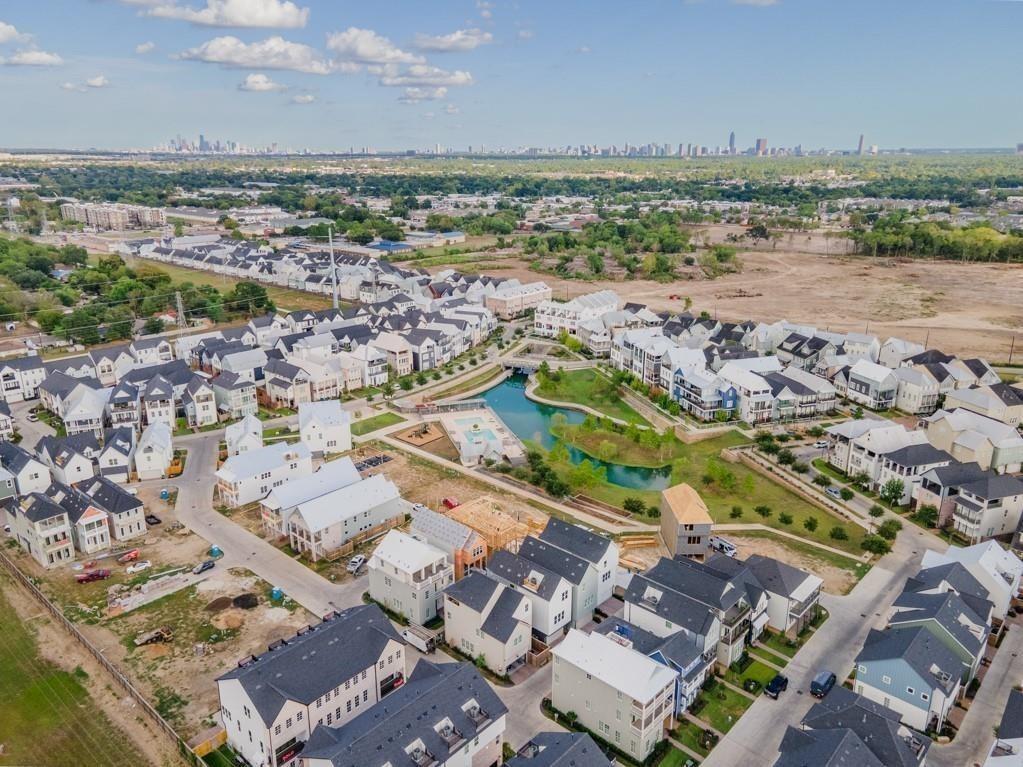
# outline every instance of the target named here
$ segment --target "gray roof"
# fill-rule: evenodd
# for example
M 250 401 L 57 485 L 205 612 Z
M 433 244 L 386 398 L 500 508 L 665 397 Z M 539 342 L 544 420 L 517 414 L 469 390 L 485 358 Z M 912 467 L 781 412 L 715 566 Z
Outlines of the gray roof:
M 444 594 L 466 605 L 478 613 L 482 612 L 494 593 L 501 585 L 497 581 L 481 572 L 473 571 L 461 579 L 450 585 L 444 590 Z
M 901 660 L 911 667 L 924 681 L 948 694 L 954 689 L 961 677 L 961 661 L 926 628 L 917 627 L 887 629 L 882 631 L 872 629 L 867 636 L 864 646 L 856 659 L 856 663 Z
M 520 750 L 517 756 L 505 762 L 507 767 L 610 767 L 616 763 L 607 757 L 599 748 L 595 741 L 587 733 L 569 732 L 543 732 L 534 736 L 524 748 Z
M 813 730 L 851 730 L 867 747 L 880 762 L 888 767 L 914 767 L 922 762 L 930 742 L 929 738 L 916 734 L 908 728 L 901 725 L 901 714 L 837 684 L 828 695 L 813 706 L 803 720 L 803 724 Z
M 594 633 L 622 637 L 629 640 L 633 649 L 665 665 L 670 665 L 680 672 L 686 669 L 703 654 L 697 644 L 681 630 L 667 637 L 661 637 L 621 618 L 610 618 L 598 624 L 593 630 Z M 686 677 L 694 677 L 702 672 L 707 663 L 695 667 Z
M 784 734 L 779 748 L 780 756 L 774 763 L 774 767 L 888 767 L 876 757 L 855 733 L 848 729 L 804 731 L 788 726 Z
M 755 554 L 748 557 L 745 561 L 746 565 L 757 579 L 764 589 L 772 593 L 787 596 L 795 592 L 810 576 L 806 572 L 773 558 Z
M 344 610 L 290 639 L 284 644 L 222 675 L 217 681 L 238 680 L 248 694 L 264 723 L 269 726 L 288 699 L 308 705 L 339 684 L 377 662 L 388 641 L 403 642 L 379 606 L 370 604 Z
M 0 465 L 15 474 L 19 472 L 33 461 L 38 460 L 26 450 L 18 445 L 7 441 L 0 441 Z
M 990 609 L 989 592 L 960 562 L 952 562 L 920 570 L 913 578 L 908 579 L 904 590 L 918 592 L 952 589 L 979 615 Z
M 21 499 L 20 508 L 26 518 L 35 523 L 66 514 L 65 509 L 41 493 L 34 492 Z
M 411 532 L 423 534 L 433 545 L 443 544 L 442 548 L 450 552 L 465 549 L 474 539 L 479 537 L 476 531 L 452 518 L 425 507 L 412 510 L 412 519 Z
M 939 463 L 945 461 L 951 461 L 952 457 L 947 453 L 926 442 L 921 444 L 910 445 L 884 454 L 884 459 L 892 462 L 900 466 L 921 466 Z
M 1012 689 L 997 732 L 999 739 L 1016 739 L 1023 738 L 1023 691 Z
M 729 575 L 703 564 L 689 560 L 677 560 L 662 557 L 655 566 L 645 572 L 644 576 L 650 580 L 687 596 L 703 604 L 717 609 L 726 610 L 732 607 L 741 600 L 746 591 L 733 581 Z
M 989 473 L 982 478 L 961 486 L 960 490 L 965 491 L 989 501 L 1023 494 L 1023 481 L 1014 476 Z
M 578 525 L 567 523 L 555 517 L 550 517 L 546 526 L 538 537 L 543 541 L 573 554 L 591 563 L 596 564 L 603 558 L 612 542 L 608 539 L 584 529 Z
M 929 470 L 928 474 L 932 474 L 937 481 L 944 487 L 959 486 L 976 480 L 985 476 L 988 472 L 981 468 L 978 464 L 973 462 L 963 463 L 953 460 L 950 464 L 933 468 Z
M 582 581 L 589 566 L 587 562 L 574 555 L 552 545 L 547 544 L 532 536 L 527 536 L 520 546 L 519 555 L 524 558 L 536 563 L 549 570 L 561 575 L 575 585 L 579 585 Z
M 499 550 L 491 556 L 487 564 L 487 571 L 509 583 L 519 586 L 523 584 L 533 572 L 541 576 L 538 583 L 530 590 L 546 601 L 550 601 L 555 595 L 557 587 L 562 581 L 563 577 L 530 560 L 526 559 L 506 550 Z
M 645 574 L 637 574 L 631 579 L 625 595 L 625 601 L 639 606 L 689 631 L 696 636 L 706 636 L 713 627 L 715 616 L 708 606 L 682 593 L 655 581 L 648 579 Z M 659 595 L 655 604 L 644 597 L 650 589 L 658 591 Z
M 987 615 L 980 615 L 959 596 L 953 592 L 930 594 L 904 591 L 894 602 L 894 607 L 901 608 L 888 622 L 893 626 L 913 622 L 932 620 L 941 625 L 963 648 L 976 657 L 986 644 L 987 632 L 980 636 L 970 632 L 961 619 L 967 620 L 982 627 L 987 627 Z
M 80 385 L 96 390 L 103 388 L 96 378 L 81 378 L 73 377 L 59 371 L 51 371 L 41 383 L 39 389 L 62 399 Z
M 509 640 L 519 622 L 515 614 L 527 597 L 521 593 L 507 587 L 502 587 L 501 593 L 480 629 L 486 634 L 498 640 L 503 644 Z
M 439 763 L 444 763 L 491 722 L 506 714 L 508 709 L 470 663 L 436 664 L 421 659 L 404 686 L 341 727 L 316 727 L 303 752 L 303 758 L 328 760 L 334 767 L 382 767 L 386 764 L 402 765 L 411 763 L 407 750 L 419 739 Z M 441 736 L 439 725 L 448 720 L 460 738 L 448 744 Z M 466 711 L 471 704 L 479 707 L 480 715 L 475 721 Z
M 103 477 L 95 477 L 75 484 L 74 489 L 82 495 L 88 498 L 95 505 L 114 516 L 129 512 L 143 507 L 143 502 L 137 497 L 126 491 L 123 487 L 112 481 Z

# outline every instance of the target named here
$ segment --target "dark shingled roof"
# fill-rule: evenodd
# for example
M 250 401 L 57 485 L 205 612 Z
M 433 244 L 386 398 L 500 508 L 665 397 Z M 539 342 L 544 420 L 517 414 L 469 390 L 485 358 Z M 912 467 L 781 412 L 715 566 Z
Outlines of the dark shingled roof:
M 588 563 L 576 556 L 531 536 L 527 536 L 520 547 L 519 556 L 534 562 L 551 571 L 560 574 L 575 585 L 580 585 L 589 567 Z
M 1023 691 L 1012 689 L 1010 693 L 1002 719 L 998 727 L 998 738 L 1003 739 L 1018 739 L 1023 738 Z
M 552 516 L 539 536 L 541 540 L 573 554 L 594 564 L 599 563 L 606 553 L 612 541 L 599 535 L 588 531 L 577 525 L 567 523 Z
M 525 747 L 519 751 L 518 755 L 505 763 L 507 767 L 611 767 L 615 762 L 607 757 L 588 734 L 575 732 L 544 732 L 536 734 Z
M 555 595 L 557 587 L 562 581 L 562 576 L 532 561 L 505 550 L 499 550 L 492 555 L 487 564 L 487 570 L 496 576 L 519 587 L 529 576 L 532 571 L 543 577 L 532 591 L 546 601 L 550 601 Z
M 803 571 L 776 559 L 759 555 L 751 555 L 745 561 L 746 565 L 764 588 L 771 593 L 789 596 L 805 582 L 809 575 Z
M 888 767 L 876 757 L 855 733 L 848 729 L 804 731 L 788 726 L 783 737 L 780 747 L 780 756 L 774 763 L 774 767 Z
M 449 596 L 466 605 L 478 613 L 483 611 L 493 594 L 501 586 L 497 581 L 481 572 L 473 571 L 460 580 L 448 586 L 444 591 L 445 595 Z
M 867 636 L 864 646 L 855 660 L 857 664 L 875 661 L 903 660 L 925 681 L 949 695 L 961 678 L 961 661 L 926 628 L 917 627 L 887 629 L 882 631 L 872 629 Z

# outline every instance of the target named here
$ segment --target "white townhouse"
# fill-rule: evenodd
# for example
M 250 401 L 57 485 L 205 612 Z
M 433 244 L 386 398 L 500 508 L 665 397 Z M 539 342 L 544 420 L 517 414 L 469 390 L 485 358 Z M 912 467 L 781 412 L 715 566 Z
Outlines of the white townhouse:
M 369 593 L 374 600 L 416 624 L 425 624 L 442 612 L 443 590 L 454 581 L 453 566 L 445 553 L 400 531 L 390 530 L 383 538 L 370 557 L 368 567 Z
M 975 543 L 991 538 L 1011 534 L 1019 530 L 1023 507 L 1023 481 L 1014 476 L 992 474 L 959 486 L 952 517 L 954 529 L 970 542 Z
M 1014 599 L 1019 599 L 1023 577 L 1023 562 L 1013 553 L 1004 549 L 995 541 L 989 540 L 966 547 L 950 546 L 944 554 L 930 550 L 925 552 L 921 565 L 921 570 L 951 563 L 957 563 L 967 570 L 988 592 L 987 598 L 994 606 L 994 617 L 1001 623 L 1010 608 Z
M 898 367 L 893 372 L 898 382 L 896 398 L 894 405 L 895 409 L 913 415 L 929 415 L 937 409 L 940 395 L 939 384 L 925 367 L 920 366 L 916 368 Z
M 772 418 L 774 399 L 771 386 L 761 375 L 745 368 L 734 362 L 728 362 L 718 373 L 719 378 L 736 391 L 738 417 L 747 423 L 756 424 L 767 422 Z
M 563 713 L 575 712 L 578 723 L 624 752 L 638 762 L 644 761 L 675 723 L 674 694 L 678 672 L 633 649 L 613 635 L 587 634 L 573 628 L 563 641 L 553 648 L 552 706 Z
M 254 415 L 247 415 L 240 420 L 227 426 L 225 433 L 225 440 L 228 456 L 232 456 L 258 449 L 264 446 L 263 435 L 263 423 Z
M 472 659 L 481 658 L 486 667 L 499 676 L 507 675 L 524 664 L 531 645 L 532 615 L 531 602 L 525 595 L 504 585 L 498 580 L 481 571 L 472 571 L 469 575 L 448 586 L 444 593 L 444 625 L 445 641 Z
M 506 550 L 499 550 L 491 555 L 487 565 L 487 573 L 526 596 L 532 605 L 532 624 L 533 634 L 544 643 L 551 644 L 568 630 L 572 617 L 572 584 L 563 577 L 537 564 Z
M 307 476 L 295 478 L 271 490 L 261 502 L 261 517 L 264 528 L 269 534 L 279 537 L 288 536 L 290 517 L 300 505 L 361 481 L 361 476 L 350 457 L 345 456 L 324 466 L 318 471 Z
M 745 560 L 745 564 L 765 591 L 768 597 L 767 612 L 767 625 L 776 632 L 795 638 L 817 615 L 823 583 L 820 577 L 773 558 L 752 554 Z
M 160 421 L 151 424 L 144 429 L 139 439 L 134 458 L 137 476 L 139 480 L 157 479 L 166 477 L 174 458 L 173 436 L 170 426 L 164 422 Z
M 595 593 L 596 607 L 605 602 L 613 596 L 619 561 L 619 549 L 614 540 L 586 529 L 580 525 L 569 523 L 551 516 L 539 537 L 541 541 L 582 559 L 594 573 L 596 586 Z
M 136 496 L 126 491 L 114 482 L 102 477 L 97 477 L 78 484 L 72 488 L 75 503 L 83 503 L 100 509 L 107 514 L 111 540 L 122 542 L 128 541 L 144 536 L 148 530 L 143 502 Z
M 71 562 L 75 558 L 71 523 L 65 509 L 39 491 L 22 495 L 18 502 L 8 507 L 6 513 L 13 537 L 24 550 L 44 568 L 50 568 Z
M 13 476 L 18 496 L 26 496 L 34 492 L 45 492 L 51 482 L 51 471 L 45 464 L 19 445 L 5 441 L 0 441 L 0 465 Z
M 290 445 L 283 441 L 251 451 L 229 457 L 215 474 L 217 479 L 216 494 L 222 504 L 228 507 L 238 507 L 261 500 L 273 489 L 295 479 L 312 474 L 312 460 L 309 448 L 300 442 Z
M 543 282 L 535 282 L 505 287 L 498 287 L 496 291 L 485 298 L 485 306 L 489 309 L 499 318 L 503 320 L 511 320 L 537 308 L 543 302 L 550 301 L 553 295 L 551 288 Z
M 873 410 L 884 410 L 894 407 L 898 389 L 898 381 L 893 370 L 865 359 L 859 359 L 850 368 L 841 370 L 836 376 L 834 383 L 839 394 L 853 402 Z
M 405 679 L 404 643 L 382 611 L 375 605 L 362 605 L 328 615 L 322 622 L 309 626 L 294 637 L 272 643 L 263 654 L 250 656 L 238 662 L 236 667 L 217 678 L 221 717 L 228 745 L 251 765 L 270 767 L 298 765 L 303 746 L 317 728 L 336 728 L 346 724 L 402 686 Z
M 37 397 L 39 387 L 47 376 L 40 357 L 33 355 L 23 357 L 7 359 L 0 361 L 0 399 L 6 402 L 19 402 Z
M 324 455 L 347 452 L 352 449 L 351 424 L 351 417 L 338 400 L 328 400 L 319 402 L 306 402 L 299 405 L 299 429 L 302 441 L 315 455 Z
M 563 331 L 574 337 L 581 322 L 597 318 L 608 312 L 617 311 L 620 306 L 620 297 L 609 289 L 577 297 L 565 303 L 548 300 L 540 303 L 536 306 L 533 325 L 534 333 L 542 337 L 555 338 Z

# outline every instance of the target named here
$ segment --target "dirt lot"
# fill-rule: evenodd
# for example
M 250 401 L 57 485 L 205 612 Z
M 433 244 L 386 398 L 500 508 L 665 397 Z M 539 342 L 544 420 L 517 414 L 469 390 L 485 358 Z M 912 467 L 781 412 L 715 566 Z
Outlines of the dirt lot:
M 1023 269 L 1018 265 L 996 264 L 962 264 L 946 261 L 907 260 L 903 261 L 871 260 L 864 257 L 815 255 L 787 250 L 783 239 L 776 250 L 740 252 L 743 272 L 710 280 L 677 281 L 667 284 L 644 280 L 624 282 L 565 280 L 529 270 L 527 261 L 506 262 L 499 275 L 528 281 L 543 280 L 553 288 L 556 299 L 564 299 L 606 288 L 616 290 L 624 301 L 644 302 L 653 308 L 682 310 L 681 302 L 669 300 L 667 296 L 677 294 L 693 298 L 693 311 L 707 311 L 721 319 L 806 322 L 837 330 L 868 331 L 884 338 L 892 334 L 923 343 L 929 334 L 929 344 L 951 353 L 982 355 L 994 361 L 1006 360 L 1012 335 L 1023 331 Z
M 753 554 L 772 557 L 798 568 L 811 572 L 823 579 L 823 590 L 829 593 L 841 595 L 849 592 L 858 581 L 854 570 L 841 568 L 828 560 L 812 556 L 785 544 L 779 539 L 774 537 L 746 536 L 731 532 L 727 534 L 727 539 L 739 548 L 738 557 L 744 559 Z M 854 568 L 854 564 L 850 559 L 849 565 Z

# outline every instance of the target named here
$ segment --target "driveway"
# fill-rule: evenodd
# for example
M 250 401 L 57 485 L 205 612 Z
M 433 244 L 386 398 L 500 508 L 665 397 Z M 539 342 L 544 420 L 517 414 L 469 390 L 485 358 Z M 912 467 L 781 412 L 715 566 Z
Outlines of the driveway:
M 889 609 L 909 576 L 915 574 L 926 549 L 935 547 L 932 538 L 917 529 L 908 529 L 899 539 L 892 553 L 883 558 L 847 596 L 823 595 L 821 601 L 831 616 L 800 650 L 784 671 L 791 683 L 779 702 L 761 695 L 703 763 L 707 767 L 732 767 L 743 764 L 765 764 L 773 762 L 787 725 L 797 727 L 815 701 L 809 694 L 810 680 L 821 669 L 833 670 L 841 681 L 849 673 L 870 629 L 883 627 Z

